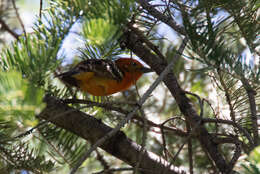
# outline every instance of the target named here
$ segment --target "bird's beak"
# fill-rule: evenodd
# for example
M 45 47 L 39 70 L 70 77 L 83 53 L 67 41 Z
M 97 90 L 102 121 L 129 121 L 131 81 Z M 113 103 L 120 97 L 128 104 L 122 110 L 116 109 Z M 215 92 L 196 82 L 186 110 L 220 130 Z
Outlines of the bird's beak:
M 146 67 L 142 67 L 141 69 L 140 67 L 140 71 L 143 73 L 155 72 L 151 69 Z

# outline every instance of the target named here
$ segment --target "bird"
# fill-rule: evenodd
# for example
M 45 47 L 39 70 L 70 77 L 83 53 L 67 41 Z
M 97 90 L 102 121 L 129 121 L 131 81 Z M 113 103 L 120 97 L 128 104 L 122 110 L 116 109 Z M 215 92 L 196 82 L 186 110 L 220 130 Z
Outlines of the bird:
M 131 58 L 119 58 L 115 61 L 107 59 L 90 59 L 84 60 L 80 62 L 74 67 L 70 70 L 66 72 L 56 75 L 62 82 L 71 87 L 75 87 L 84 92 L 86 92 L 94 96 L 107 96 L 118 92 L 125 91 L 133 85 L 137 83 L 135 82 L 145 73 L 153 72 L 153 70 L 144 66 L 138 60 Z

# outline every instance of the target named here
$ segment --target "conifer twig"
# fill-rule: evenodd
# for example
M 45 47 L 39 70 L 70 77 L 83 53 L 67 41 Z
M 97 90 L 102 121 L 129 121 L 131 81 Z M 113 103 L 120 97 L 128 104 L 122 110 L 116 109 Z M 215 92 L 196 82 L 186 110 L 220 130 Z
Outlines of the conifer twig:
M 106 174 L 113 174 L 111 173 L 113 172 L 109 171 L 110 167 L 108 163 L 104 158 L 102 154 L 100 154 L 100 153 L 97 148 L 95 151 L 97 155 L 97 157 L 96 157 L 98 161 L 100 161 L 101 164 L 106 172 Z
M 26 37 L 26 32 L 25 27 L 19 13 L 16 5 L 15 0 L 12 0 L 13 7 L 15 11 L 16 15 L 21 26 L 24 34 Z
M 257 120 L 258 122 L 257 115 L 257 109 L 255 95 L 257 94 L 256 92 L 245 77 L 242 77 L 241 80 L 242 83 L 245 90 L 246 90 L 249 102 L 250 109 L 251 115 L 250 120 L 251 118 L 253 133 L 253 138 L 255 148 L 259 143 L 259 139 L 258 126 Z
M 17 40 L 19 40 L 19 35 L 11 29 L 10 28 L 5 22 L 6 21 L 4 21 L 0 18 L 1 29 L 5 30 L 6 31 L 10 34 Z
M 40 5 L 39 14 L 40 20 L 42 16 L 42 12 L 43 0 L 40 0 Z
M 135 167 L 134 166 L 134 170 L 133 174 L 136 174 L 138 171 L 140 167 L 140 164 L 142 160 L 143 156 L 145 152 L 145 148 L 146 144 L 147 134 L 148 126 L 146 117 L 144 112 L 142 108 L 140 108 L 140 112 L 143 119 L 144 117 L 143 133 L 142 137 L 142 141 L 140 153 L 138 159 L 138 161 Z
M 150 13 L 149 14 L 161 21 L 168 25 L 173 29 L 179 33 L 183 35 L 186 35 L 185 29 L 179 25 L 178 25 L 176 21 L 173 20 L 173 19 L 166 16 L 162 13 L 160 12 L 156 9 L 150 4 L 149 4 L 147 0 L 139 0 L 140 5 L 146 10 Z
M 130 167 L 128 168 L 114 168 L 102 170 L 103 171 L 92 173 L 95 174 L 105 174 L 109 172 L 116 172 L 127 171 L 131 171 L 134 169 Z

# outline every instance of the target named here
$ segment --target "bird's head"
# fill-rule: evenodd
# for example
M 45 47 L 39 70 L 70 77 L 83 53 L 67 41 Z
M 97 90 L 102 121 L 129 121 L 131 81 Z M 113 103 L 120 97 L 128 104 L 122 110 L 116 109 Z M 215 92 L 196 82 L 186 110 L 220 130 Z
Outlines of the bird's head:
M 153 70 L 149 68 L 143 66 L 143 64 L 142 64 L 138 61 L 134 59 L 130 58 L 120 58 L 115 61 L 115 62 L 118 67 L 123 73 L 127 73 L 134 74 L 140 77 L 143 73 L 153 72 Z

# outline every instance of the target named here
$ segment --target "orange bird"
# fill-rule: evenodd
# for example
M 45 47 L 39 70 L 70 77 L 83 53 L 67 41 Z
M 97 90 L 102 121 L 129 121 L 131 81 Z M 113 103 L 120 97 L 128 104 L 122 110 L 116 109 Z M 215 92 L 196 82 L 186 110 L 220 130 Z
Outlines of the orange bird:
M 143 66 L 140 62 L 134 59 L 130 58 L 120 58 L 114 61 L 110 60 L 98 59 L 90 59 L 82 61 L 69 71 L 56 76 L 62 81 L 66 84 L 70 86 L 74 86 L 84 92 L 87 92 L 95 96 L 105 96 L 113 94 L 127 89 L 131 86 L 135 84 L 136 82 L 142 75 L 144 73 L 152 72 L 152 70 Z

